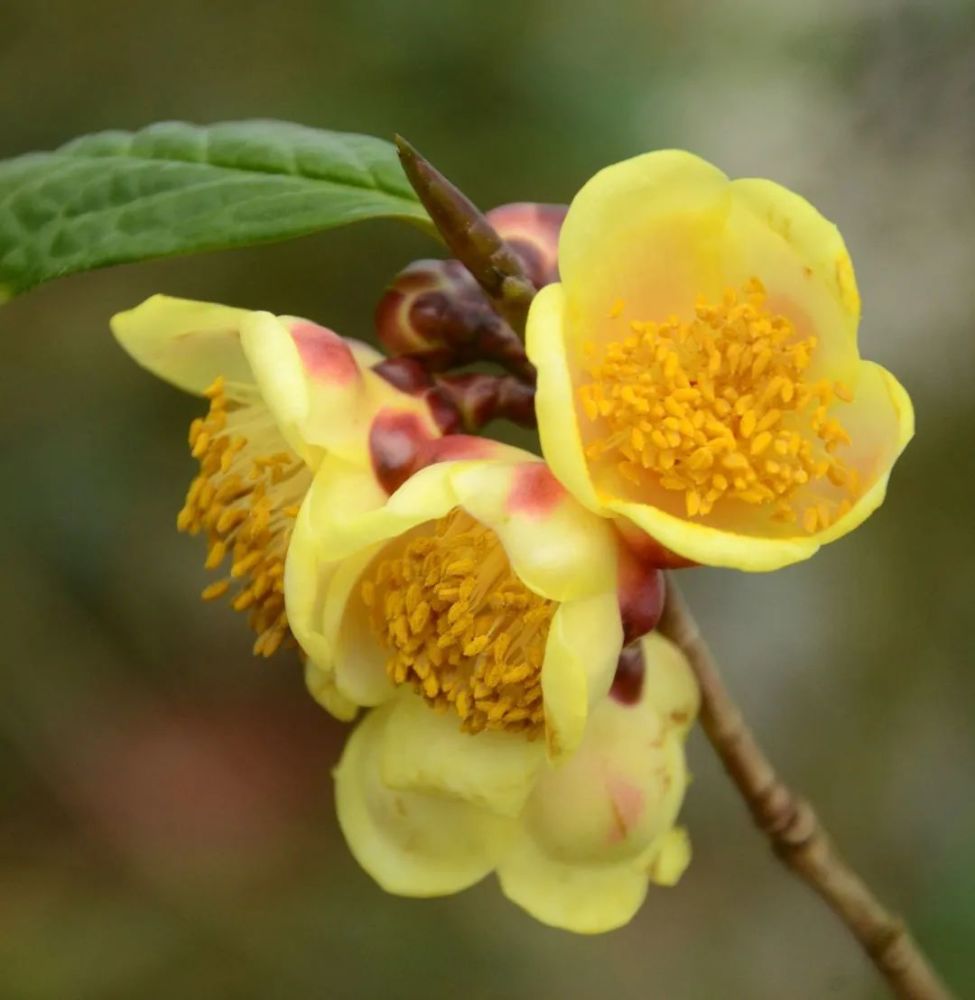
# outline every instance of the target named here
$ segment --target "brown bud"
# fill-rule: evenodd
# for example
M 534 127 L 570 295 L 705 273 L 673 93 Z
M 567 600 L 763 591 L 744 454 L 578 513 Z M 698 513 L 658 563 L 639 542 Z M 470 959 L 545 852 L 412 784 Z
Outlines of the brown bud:
M 443 434 L 457 434 L 466 426 L 460 413 L 448 395 L 440 391 L 431 374 L 420 360 L 406 356 L 383 359 L 373 366 L 373 370 L 391 384 L 402 391 L 411 395 L 425 400 L 435 421 Z
M 464 264 L 514 330 L 520 334 L 523 330 L 528 310 L 536 289 L 523 268 L 520 257 L 510 249 L 488 220 L 466 196 L 401 136 L 395 136 L 395 144 L 405 173 L 451 253 Z
M 633 705 L 639 702 L 642 694 L 645 672 L 645 663 L 642 649 L 639 642 L 635 642 L 622 648 L 610 692 L 613 698 L 625 705 Z
M 494 360 L 522 379 L 534 382 L 534 370 L 528 361 L 521 341 L 498 313 L 465 267 L 456 260 L 420 260 L 411 264 L 397 275 L 378 303 L 375 320 L 378 338 L 391 354 L 411 356 L 421 361 L 429 371 L 439 371 L 480 360 Z
M 487 212 L 486 217 L 511 250 L 517 255 L 529 279 L 539 288 L 559 280 L 558 263 L 558 238 L 568 209 L 566 205 L 521 202 L 502 205 Z
M 534 398 L 534 387 L 510 375 L 496 375 L 484 373 L 466 373 L 464 374 L 436 376 L 435 382 L 440 393 L 448 400 L 460 416 L 464 429 L 470 432 L 477 431 L 493 419 L 504 418 L 524 427 L 535 427 Z

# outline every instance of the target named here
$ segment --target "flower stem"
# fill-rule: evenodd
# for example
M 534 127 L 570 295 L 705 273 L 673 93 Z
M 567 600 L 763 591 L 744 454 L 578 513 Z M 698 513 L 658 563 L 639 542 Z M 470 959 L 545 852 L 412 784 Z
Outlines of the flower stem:
M 784 784 L 756 740 L 721 677 L 718 666 L 671 574 L 664 611 L 658 629 L 681 648 L 693 668 L 701 690 L 701 724 L 708 738 L 749 809 L 757 826 L 767 837 L 777 857 L 820 895 L 854 936 L 887 983 L 893 995 L 908 1000 L 950 1000 L 951 995 L 912 936 L 904 921 L 888 912 L 859 875 L 842 859 L 810 804 Z

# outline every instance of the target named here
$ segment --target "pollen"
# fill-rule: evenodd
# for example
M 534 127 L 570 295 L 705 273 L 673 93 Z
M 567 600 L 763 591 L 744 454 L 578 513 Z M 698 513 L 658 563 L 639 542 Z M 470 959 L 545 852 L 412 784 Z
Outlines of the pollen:
M 312 480 L 306 465 L 288 448 L 272 417 L 252 387 L 227 383 L 219 377 L 205 393 L 210 402 L 208 414 L 191 422 L 189 444 L 193 457 L 199 461 L 199 472 L 190 485 L 183 508 L 177 518 L 178 530 L 194 535 L 205 534 L 208 544 L 205 566 L 208 570 L 224 569 L 225 575 L 205 588 L 201 596 L 206 601 L 229 596 L 233 609 L 247 613 L 249 625 L 257 634 L 253 653 L 269 657 L 283 645 L 294 646 L 284 606 L 284 561 L 297 509 Z
M 530 591 L 514 573 L 496 534 L 458 508 L 445 517 L 427 524 L 387 547 L 366 571 L 359 588 L 374 633 L 388 651 L 387 674 L 396 685 L 409 685 L 438 711 L 457 713 L 464 731 L 475 733 L 490 729 L 514 731 L 534 740 L 544 729 L 541 671 L 547 637 L 556 604 Z
M 589 461 L 614 468 L 625 488 L 651 489 L 656 486 L 682 495 L 681 511 L 689 518 L 702 518 L 734 501 L 770 507 L 777 523 L 795 523 L 809 534 L 824 529 L 848 510 L 859 493 L 858 478 L 839 455 L 852 440 L 833 412 L 853 400 L 853 391 L 845 383 L 807 377 L 817 338 L 799 337 L 789 318 L 769 311 L 764 285 L 755 277 L 741 291 L 726 288 L 719 303 L 698 302 L 692 321 L 631 322 L 625 336 L 600 348 L 592 343 L 584 345 L 587 379 L 578 390 L 580 405 L 590 424 L 586 454 Z

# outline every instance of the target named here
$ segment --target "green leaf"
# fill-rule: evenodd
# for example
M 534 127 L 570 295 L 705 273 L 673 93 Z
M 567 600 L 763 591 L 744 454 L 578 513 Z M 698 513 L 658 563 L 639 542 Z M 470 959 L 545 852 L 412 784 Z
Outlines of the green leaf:
M 158 123 L 136 132 L 110 131 L 78 138 L 52 152 L 32 153 L 0 163 L 0 302 L 55 277 L 119 263 L 286 239 L 370 218 L 395 217 L 430 227 L 429 219 L 404 176 L 392 144 L 373 137 L 312 129 L 292 123 L 258 120 L 199 126 L 177 122 Z

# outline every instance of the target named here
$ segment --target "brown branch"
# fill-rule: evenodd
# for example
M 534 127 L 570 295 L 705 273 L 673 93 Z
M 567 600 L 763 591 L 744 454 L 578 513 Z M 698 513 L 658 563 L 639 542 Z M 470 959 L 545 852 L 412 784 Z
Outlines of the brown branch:
M 657 628 L 684 651 L 701 686 L 701 726 L 749 808 L 757 826 L 766 836 L 779 859 L 824 899 L 859 942 L 895 996 L 911 1000 L 950 1000 L 951 996 L 903 922 L 885 909 L 859 875 L 841 858 L 810 804 L 785 785 L 760 747 L 722 679 L 716 663 L 684 599 L 671 576 L 664 613 Z

